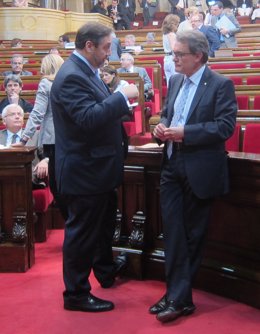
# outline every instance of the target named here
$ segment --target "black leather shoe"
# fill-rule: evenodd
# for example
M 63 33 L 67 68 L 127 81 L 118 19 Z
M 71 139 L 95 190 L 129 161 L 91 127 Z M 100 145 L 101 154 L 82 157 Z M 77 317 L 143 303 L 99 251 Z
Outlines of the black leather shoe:
M 101 287 L 105 289 L 109 288 L 113 286 L 115 282 L 115 278 L 110 278 L 112 279 L 107 279 L 106 281 L 100 282 Z
M 86 299 L 78 301 L 79 300 L 64 300 L 64 309 L 73 311 L 94 312 L 100 312 L 109 311 L 113 309 L 114 309 L 114 305 L 112 302 L 100 299 L 96 297 L 91 294 L 89 294 L 86 298 Z
M 157 320 L 158 320 L 164 323 L 167 322 L 175 320 L 181 316 L 186 316 L 192 314 L 195 310 L 196 308 L 194 304 L 191 304 L 183 306 L 176 306 L 176 303 L 173 301 L 168 301 L 165 309 L 159 313 L 157 315 Z
M 149 308 L 149 313 L 152 314 L 157 314 L 165 309 L 167 304 L 167 298 L 165 294 L 160 300 Z
M 117 276 L 121 274 L 127 267 L 128 263 L 128 259 L 127 254 L 126 252 L 121 252 L 115 259 L 115 276 Z

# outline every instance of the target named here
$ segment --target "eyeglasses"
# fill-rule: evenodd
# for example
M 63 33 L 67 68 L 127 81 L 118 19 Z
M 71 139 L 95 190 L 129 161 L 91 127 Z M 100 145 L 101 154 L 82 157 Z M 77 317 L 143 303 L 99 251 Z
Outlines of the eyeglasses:
M 22 65 L 24 63 L 20 62 L 12 62 L 13 65 Z
M 23 117 L 23 114 L 20 112 L 14 112 L 6 114 L 5 118 L 6 117 L 14 117 L 18 116 L 19 117 Z
M 183 56 L 191 54 L 193 53 L 185 52 L 187 53 L 183 52 L 174 52 L 173 55 L 173 57 L 180 58 L 185 57 Z

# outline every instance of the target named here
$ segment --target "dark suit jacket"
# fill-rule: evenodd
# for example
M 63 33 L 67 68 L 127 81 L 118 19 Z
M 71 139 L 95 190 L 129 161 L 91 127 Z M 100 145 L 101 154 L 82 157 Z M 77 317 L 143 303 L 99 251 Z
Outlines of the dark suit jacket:
M 128 0 L 128 1 L 129 7 L 126 7 L 127 1 L 127 0 L 120 0 L 120 2 L 119 2 L 121 6 L 123 11 L 124 11 L 131 21 L 133 21 L 135 16 L 136 6 L 136 1 L 134 0 Z
M 202 25 L 199 30 L 205 35 L 208 41 L 209 45 L 209 55 L 210 57 L 214 57 L 215 55 L 215 51 L 219 49 L 221 43 L 220 42 L 219 36 L 216 30 L 211 26 Z
M 121 118 L 130 113 L 123 95 L 119 92 L 111 94 L 108 88 L 96 77 L 88 66 L 80 59 L 76 55 L 72 54 L 67 61 L 63 64 L 54 81 L 51 92 L 51 99 L 55 131 L 56 175 L 58 189 L 62 194 L 89 195 L 111 191 L 121 183 L 123 175 L 124 147 Z
M 103 15 L 107 15 L 107 11 L 106 9 L 101 7 L 97 4 L 95 5 L 94 5 L 92 9 L 89 11 L 92 13 L 98 13 Z
M 228 191 L 228 176 L 227 155 L 225 151 L 225 140 L 229 138 L 233 133 L 236 121 L 237 105 L 234 88 L 234 86 L 231 80 L 212 71 L 206 67 L 192 102 L 186 123 L 184 127 L 184 148 L 183 155 L 185 168 L 189 183 L 194 193 L 200 198 L 212 198 L 224 194 Z M 169 84 L 167 99 L 162 112 L 161 122 L 169 127 L 174 113 L 173 106 L 183 81 L 184 76 L 180 73 L 171 77 Z M 165 144 L 165 158 L 167 153 Z

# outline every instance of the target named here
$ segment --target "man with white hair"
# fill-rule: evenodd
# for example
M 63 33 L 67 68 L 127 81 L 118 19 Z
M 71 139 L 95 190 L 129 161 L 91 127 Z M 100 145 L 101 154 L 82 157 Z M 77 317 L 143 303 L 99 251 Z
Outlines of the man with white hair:
M 9 104 L 3 109 L 2 114 L 2 121 L 6 128 L 0 131 L 0 145 L 4 146 L 9 147 L 16 144 L 16 143 L 20 143 L 23 134 L 24 116 L 24 112 L 22 108 L 17 104 Z M 48 158 L 43 158 L 40 147 L 38 149 L 35 158 L 32 163 L 33 171 L 33 188 L 41 188 L 46 186 L 42 181 L 48 174 Z M 32 138 L 27 141 L 26 146 L 38 146 L 38 130 Z
M 143 79 L 144 83 L 144 91 L 146 92 L 151 91 L 152 87 L 152 83 L 150 78 L 145 68 L 141 67 L 138 67 L 134 66 L 134 57 L 129 53 L 123 53 L 121 56 L 120 63 L 121 61 L 121 68 L 118 69 L 118 72 L 121 73 L 138 73 L 141 78 Z

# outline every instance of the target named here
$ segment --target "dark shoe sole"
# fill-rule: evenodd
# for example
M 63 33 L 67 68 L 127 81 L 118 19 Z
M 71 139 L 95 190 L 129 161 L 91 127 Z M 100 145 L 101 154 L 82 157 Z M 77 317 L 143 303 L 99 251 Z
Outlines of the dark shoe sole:
M 65 310 L 74 311 L 91 312 L 104 312 L 109 311 L 114 309 L 114 305 L 115 304 L 111 303 L 112 304 L 105 307 L 94 308 L 90 307 L 82 306 L 69 305 L 64 304 L 64 308 Z
M 163 323 L 164 323 L 168 322 L 173 321 L 182 316 L 186 316 L 190 315 L 194 312 L 196 308 L 195 305 L 185 306 L 180 312 L 166 314 L 165 316 L 160 316 L 160 314 L 157 314 L 157 320 Z

